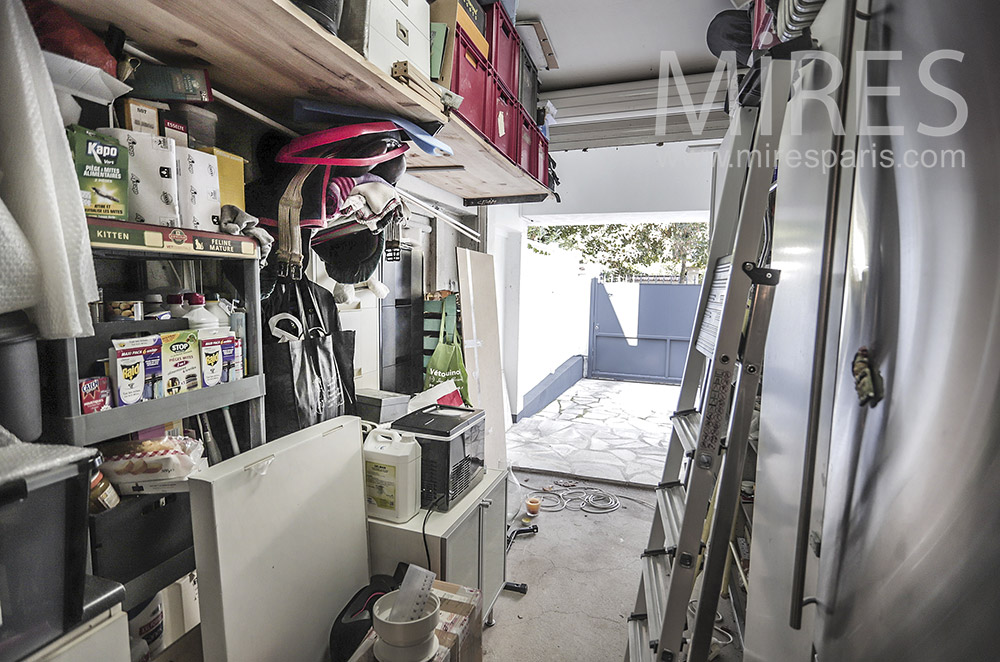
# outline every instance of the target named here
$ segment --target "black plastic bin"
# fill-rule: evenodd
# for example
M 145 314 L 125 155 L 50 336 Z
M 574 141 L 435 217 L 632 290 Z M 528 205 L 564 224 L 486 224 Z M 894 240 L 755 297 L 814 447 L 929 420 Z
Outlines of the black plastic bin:
M 89 494 L 89 464 L 86 459 L 0 484 L 0 608 L 3 612 L 0 627 L 0 662 L 14 662 L 42 647 L 79 623 L 82 617 L 86 563 L 88 498 Z
M 4 427 L 22 441 L 33 442 L 42 435 L 42 424 L 38 359 L 35 327 L 31 325 L 24 313 L 16 312 L 0 315 L 0 427 Z

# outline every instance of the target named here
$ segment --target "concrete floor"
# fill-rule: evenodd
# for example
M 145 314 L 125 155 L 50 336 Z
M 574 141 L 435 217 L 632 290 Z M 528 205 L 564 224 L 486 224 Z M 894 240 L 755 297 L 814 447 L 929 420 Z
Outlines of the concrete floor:
M 655 485 L 660 482 L 671 431 L 670 415 L 675 411 L 680 386 L 585 379 L 580 381 L 536 415 L 520 421 L 507 430 L 508 458 L 515 467 L 527 468 L 643 485 Z
M 621 662 L 627 647 L 627 619 L 634 606 L 641 575 L 640 555 L 647 543 L 654 511 L 655 493 L 651 488 L 615 486 L 596 481 L 576 480 L 577 485 L 599 487 L 622 498 L 619 510 L 606 514 L 592 514 L 570 510 L 544 512 L 529 521 L 539 526 L 539 533 L 518 537 L 507 556 L 507 580 L 529 584 L 527 595 L 503 591 L 494 606 L 495 625 L 484 631 L 484 662 Z M 525 496 L 530 491 L 553 485 L 563 477 L 556 475 L 515 471 Z M 725 648 L 716 662 L 739 662 L 743 659 L 739 644 Z M 727 603 L 720 603 L 727 630 L 735 631 Z
M 640 555 L 646 545 L 654 509 L 623 498 L 621 509 L 609 514 L 589 514 L 578 511 L 543 512 L 531 521 L 539 526 L 539 534 L 518 537 L 507 556 L 507 580 L 529 584 L 526 596 L 504 590 L 493 609 L 496 625 L 484 631 L 484 661 L 489 662 L 619 662 L 624 655 L 627 639 L 627 619 L 633 608 L 641 574 Z M 651 505 L 656 501 L 652 489 L 610 486 L 580 480 L 577 484 L 601 487 L 617 495 L 629 496 Z M 558 477 L 515 472 L 525 492 L 553 484 Z

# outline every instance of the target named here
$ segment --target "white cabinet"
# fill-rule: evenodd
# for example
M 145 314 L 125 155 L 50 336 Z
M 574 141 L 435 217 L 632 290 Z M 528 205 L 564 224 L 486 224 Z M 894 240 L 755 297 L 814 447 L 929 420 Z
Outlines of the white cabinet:
M 377 298 L 368 289 L 359 289 L 357 293 L 360 302 L 354 305 L 342 304 L 338 306 L 342 329 L 355 331 L 355 347 L 354 364 L 356 388 L 379 389 L 379 372 L 380 358 L 379 335 L 379 304 Z
M 116 605 L 112 608 L 94 617 L 27 658 L 22 662 L 129 662 L 130 658 L 128 623 L 126 614 L 122 611 L 120 605 Z
M 332 622 L 358 589 L 368 583 L 369 573 L 365 531 L 364 475 L 360 418 L 345 416 L 326 421 L 245 452 L 193 475 L 189 480 L 201 619 L 201 632 L 205 660 L 214 662 L 294 659 L 298 662 L 321 662 L 329 659 L 329 635 Z
M 484 619 L 489 622 L 493 605 L 505 583 L 506 541 L 506 471 L 488 470 L 483 480 L 447 512 L 431 512 L 426 527 L 427 548 L 430 554 L 430 569 L 438 574 L 438 579 L 483 590 Z M 369 517 L 369 544 L 372 572 L 391 575 L 400 561 L 425 567 L 427 563 L 422 527 L 426 511 L 421 509 L 409 522 L 398 524 Z
M 348 0 L 344 6 L 338 36 L 364 56 L 378 68 L 390 74 L 394 61 L 408 61 L 426 76 L 430 77 L 430 8 L 426 0 Z

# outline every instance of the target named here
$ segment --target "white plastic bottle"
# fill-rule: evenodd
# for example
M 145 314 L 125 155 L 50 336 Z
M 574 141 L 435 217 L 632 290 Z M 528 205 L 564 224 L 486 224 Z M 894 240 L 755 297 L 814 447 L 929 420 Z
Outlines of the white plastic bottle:
M 409 521 L 419 511 L 421 499 L 421 447 L 413 435 L 394 430 L 377 428 L 368 435 L 363 447 L 365 466 L 367 515 L 399 523 Z
M 219 327 L 219 319 L 213 314 L 205 308 L 205 299 L 203 295 L 195 293 L 190 295 L 189 300 L 190 303 L 188 312 L 183 317 L 188 320 L 190 329 L 214 329 Z
M 227 329 L 230 328 L 230 316 L 221 305 L 219 295 L 214 293 L 210 293 L 205 296 L 205 309 L 214 315 L 219 321 L 219 327 Z
M 187 311 L 183 305 L 183 296 L 180 294 L 171 294 L 167 296 L 168 311 L 172 318 L 183 318 Z

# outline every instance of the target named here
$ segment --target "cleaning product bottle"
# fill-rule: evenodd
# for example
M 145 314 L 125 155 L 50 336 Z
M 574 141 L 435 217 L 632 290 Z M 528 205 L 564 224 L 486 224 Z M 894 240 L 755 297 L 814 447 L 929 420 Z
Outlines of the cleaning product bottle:
M 421 447 L 413 435 L 394 430 L 377 428 L 369 434 L 363 446 L 366 480 L 366 493 L 367 515 L 401 524 L 409 520 L 419 511 L 421 499 Z
M 199 293 L 193 292 L 184 292 L 183 295 L 183 307 L 186 312 L 191 309 L 191 301 L 192 297 Z
M 228 325 L 238 339 L 245 341 L 246 337 L 246 319 L 247 315 L 245 307 L 244 309 L 239 300 L 234 299 L 232 303 L 232 312 L 229 317 L 229 321 Z
M 183 305 L 183 296 L 180 294 L 171 294 L 167 296 L 168 310 L 172 318 L 183 318 L 187 311 Z
M 188 320 L 190 329 L 210 329 L 219 327 L 219 319 L 213 314 L 205 308 L 205 298 L 202 294 L 192 293 L 189 298 L 190 305 L 187 313 L 182 316 Z
M 220 304 L 220 296 L 216 293 L 208 293 L 205 297 L 205 309 L 215 315 L 219 322 L 220 328 L 230 328 L 230 316 Z

